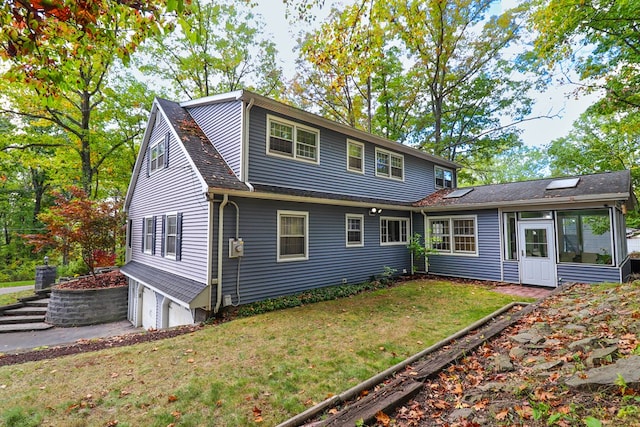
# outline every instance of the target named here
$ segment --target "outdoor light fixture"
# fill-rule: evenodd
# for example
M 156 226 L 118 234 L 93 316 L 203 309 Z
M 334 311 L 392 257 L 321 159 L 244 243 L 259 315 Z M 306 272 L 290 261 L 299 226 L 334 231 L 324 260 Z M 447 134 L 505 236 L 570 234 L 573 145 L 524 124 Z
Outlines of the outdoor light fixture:
M 369 211 L 369 215 L 372 216 L 377 215 L 375 214 L 379 214 L 383 211 L 382 210 L 381 208 L 372 207 Z
M 46 256 L 44 258 L 44 265 L 47 266 L 48 266 L 49 262 L 49 258 L 50 257 Z

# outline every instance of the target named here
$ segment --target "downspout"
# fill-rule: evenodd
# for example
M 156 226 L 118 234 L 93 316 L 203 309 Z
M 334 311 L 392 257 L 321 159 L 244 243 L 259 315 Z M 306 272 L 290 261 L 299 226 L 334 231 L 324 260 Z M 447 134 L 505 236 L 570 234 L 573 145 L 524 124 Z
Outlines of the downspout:
M 249 176 L 248 172 L 249 164 L 249 123 L 250 111 L 254 104 L 255 100 L 254 98 L 251 98 L 244 110 L 242 143 L 243 147 L 243 156 L 242 154 L 243 160 L 241 178 L 243 182 L 249 189 L 252 193 L 254 190 L 254 188 L 249 181 Z
M 209 201 L 208 220 L 208 241 L 207 246 L 208 250 L 207 263 L 207 283 L 209 290 L 209 296 L 207 304 L 207 312 L 211 312 L 212 308 L 212 301 L 213 293 L 212 289 L 213 285 L 217 284 L 218 279 L 212 277 L 213 262 L 214 228 L 214 193 L 206 193 L 207 200 Z
M 223 269 L 222 265 L 223 261 L 223 250 L 224 216 L 224 208 L 228 203 L 228 194 L 224 194 L 223 199 L 219 207 L 218 224 L 218 248 L 217 261 L 218 259 L 217 268 L 217 287 L 216 304 L 214 309 L 214 313 L 218 313 L 222 302 L 222 279 Z
M 423 209 L 419 212 L 423 215 L 424 219 L 424 230 L 427 230 L 428 218 L 426 214 Z M 424 267 L 425 273 L 428 273 L 428 260 L 426 255 L 425 254 L 425 258 Z M 427 240 L 427 234 L 425 231 L 424 242 L 426 248 Z

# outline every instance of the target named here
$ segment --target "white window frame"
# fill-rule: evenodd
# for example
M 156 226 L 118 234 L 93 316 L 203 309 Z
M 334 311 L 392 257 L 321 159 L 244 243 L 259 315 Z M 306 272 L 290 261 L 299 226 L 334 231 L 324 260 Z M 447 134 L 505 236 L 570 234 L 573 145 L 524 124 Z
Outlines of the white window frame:
M 360 214 L 345 214 L 345 243 L 346 247 L 364 247 L 364 215 Z M 358 230 L 360 233 L 360 242 L 351 242 L 349 239 L 349 231 L 356 231 L 349 228 L 349 220 L 358 220 L 360 225 L 360 229 Z
M 398 181 L 404 181 L 405 173 L 404 156 L 384 149 L 376 148 L 375 151 L 375 172 L 376 176 L 391 179 Z M 383 173 L 378 170 L 378 155 L 382 155 L 387 157 L 388 173 Z M 394 158 L 401 161 L 401 177 L 396 176 L 392 174 L 392 163 Z
M 165 138 L 163 137 L 157 141 L 152 144 L 149 149 L 149 175 L 154 173 L 165 168 L 166 162 L 166 155 L 167 155 L 165 143 Z M 162 150 L 162 157 L 158 157 L 160 156 L 159 151 Z
M 177 250 L 178 240 L 177 242 L 178 234 L 178 212 L 170 212 L 165 214 L 165 233 L 164 240 L 165 238 L 164 247 L 165 249 L 164 254 L 165 258 L 167 258 L 175 260 L 177 255 Z M 174 251 L 169 253 L 169 248 L 168 241 L 170 236 L 169 231 L 169 218 L 171 217 L 175 218 L 176 233 L 172 235 L 174 238 Z
M 271 115 L 267 115 L 266 144 L 266 153 L 271 156 L 279 157 L 288 159 L 292 159 L 308 163 L 316 164 L 320 164 L 320 131 L 317 129 Z M 291 155 L 277 150 L 271 150 L 271 123 L 277 123 L 281 125 L 292 127 L 292 151 Z M 315 155 L 315 160 L 298 154 L 298 145 L 303 143 L 298 141 L 298 130 L 300 130 L 314 134 L 316 136 Z
M 365 144 L 361 142 L 347 139 L 347 151 L 346 155 L 347 171 L 361 174 L 365 174 Z M 358 146 L 361 150 L 361 158 L 360 156 L 361 164 L 361 169 L 352 168 L 350 164 L 350 146 Z
M 304 211 L 277 210 L 277 262 L 303 261 L 309 259 L 309 212 Z M 281 234 L 281 217 L 303 217 L 304 219 L 304 242 L 304 254 L 300 255 L 281 255 L 281 238 L 286 237 Z
M 435 165 L 434 168 L 434 184 L 435 188 L 441 189 L 442 188 L 453 188 L 454 186 L 454 171 L 451 169 L 446 168 Z M 438 171 L 442 171 L 443 176 L 442 181 L 443 181 L 443 185 L 438 185 L 437 183 L 437 179 Z M 447 181 L 445 179 L 445 173 L 447 172 L 451 173 L 451 178 L 450 185 L 448 186 L 446 185 Z
M 407 245 L 409 237 L 410 232 L 409 225 L 409 218 L 399 217 L 380 217 L 380 245 L 384 246 Z M 405 224 L 405 232 L 404 236 L 400 236 L 401 240 L 399 241 L 389 242 L 388 225 L 388 221 L 397 221 Z M 387 223 L 386 232 L 383 228 L 383 224 L 385 222 Z
M 155 246 L 155 239 L 153 238 L 155 233 L 154 226 L 155 219 L 154 216 L 148 216 L 144 218 L 144 234 L 143 239 L 144 245 L 143 252 L 146 254 L 153 254 L 153 246 Z M 150 245 L 148 240 L 152 240 Z
M 459 256 L 478 256 L 479 252 L 478 245 L 478 226 L 477 215 L 464 215 L 460 216 L 440 216 L 428 217 L 427 222 L 427 234 L 432 249 L 436 250 L 438 253 Z M 455 249 L 456 243 L 456 237 L 461 237 L 456 235 L 454 231 L 454 220 L 471 220 L 474 222 L 473 227 L 474 247 L 475 247 L 474 251 L 461 251 Z M 433 246 L 438 244 L 432 241 L 433 238 L 431 230 L 432 230 L 432 221 L 449 221 L 449 250 L 443 250 Z

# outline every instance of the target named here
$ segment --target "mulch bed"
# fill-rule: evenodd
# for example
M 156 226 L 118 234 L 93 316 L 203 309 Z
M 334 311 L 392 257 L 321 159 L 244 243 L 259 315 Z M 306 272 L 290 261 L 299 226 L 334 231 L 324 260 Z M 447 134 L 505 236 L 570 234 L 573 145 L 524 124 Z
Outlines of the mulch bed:
M 69 281 L 61 283 L 55 286 L 60 289 L 84 289 L 107 288 L 126 286 L 128 285 L 127 278 L 118 270 L 115 270 L 107 272 L 93 275 L 89 275 L 73 279 Z

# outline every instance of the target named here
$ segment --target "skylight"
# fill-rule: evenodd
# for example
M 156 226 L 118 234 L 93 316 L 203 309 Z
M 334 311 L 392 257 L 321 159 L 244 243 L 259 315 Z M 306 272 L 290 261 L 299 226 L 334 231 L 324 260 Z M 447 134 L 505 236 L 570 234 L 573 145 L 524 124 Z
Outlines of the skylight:
M 579 177 L 575 178 L 571 178 L 554 180 L 547 185 L 546 190 L 548 190 L 574 188 L 576 187 L 580 179 Z
M 466 188 L 460 189 L 455 190 L 449 194 L 443 197 L 444 199 L 453 198 L 459 198 L 467 194 L 473 190 L 475 188 L 471 187 L 470 188 Z

